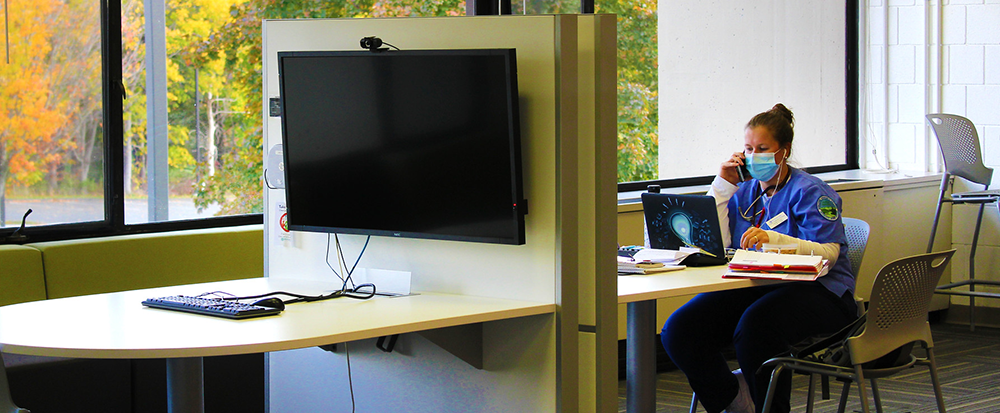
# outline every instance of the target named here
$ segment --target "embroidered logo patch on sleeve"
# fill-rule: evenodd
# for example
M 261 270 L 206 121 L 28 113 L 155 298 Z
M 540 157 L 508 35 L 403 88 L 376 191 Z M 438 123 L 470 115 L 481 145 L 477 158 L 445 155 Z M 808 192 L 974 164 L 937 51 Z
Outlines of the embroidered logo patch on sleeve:
M 829 197 L 824 195 L 825 196 L 820 197 L 817 203 L 817 208 L 821 215 L 825 218 L 830 221 L 836 221 L 839 216 L 839 211 L 835 202 Z

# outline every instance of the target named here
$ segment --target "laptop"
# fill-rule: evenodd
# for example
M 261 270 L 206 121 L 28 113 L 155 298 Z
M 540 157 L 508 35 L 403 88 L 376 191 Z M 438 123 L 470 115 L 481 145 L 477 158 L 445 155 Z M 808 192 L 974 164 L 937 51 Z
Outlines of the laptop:
M 650 248 L 661 249 L 678 250 L 682 247 L 700 248 L 702 252 L 689 255 L 681 264 L 695 266 L 723 265 L 727 263 L 714 197 L 702 195 L 686 195 L 651 193 L 642 193 L 641 197 L 645 216 Z

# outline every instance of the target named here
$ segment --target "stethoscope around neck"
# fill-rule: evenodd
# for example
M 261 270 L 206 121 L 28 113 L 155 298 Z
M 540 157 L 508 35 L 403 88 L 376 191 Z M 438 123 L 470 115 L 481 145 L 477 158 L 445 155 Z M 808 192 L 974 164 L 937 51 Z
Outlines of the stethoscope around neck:
M 763 224 L 767 208 L 762 199 L 769 190 L 774 190 L 770 196 L 771 198 L 779 190 L 785 186 L 790 178 L 790 169 L 784 178 L 776 185 L 772 185 L 760 190 L 760 184 L 754 184 L 755 191 L 759 191 L 754 199 L 745 211 L 739 211 L 744 220 L 749 222 L 755 227 L 759 228 Z M 754 208 L 760 200 L 761 210 L 754 213 L 752 213 Z M 789 168 L 786 164 L 785 168 Z

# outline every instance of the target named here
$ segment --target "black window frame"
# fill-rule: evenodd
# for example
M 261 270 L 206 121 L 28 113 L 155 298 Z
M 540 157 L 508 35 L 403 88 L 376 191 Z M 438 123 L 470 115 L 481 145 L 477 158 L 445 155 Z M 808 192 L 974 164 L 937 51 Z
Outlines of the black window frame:
M 224 227 L 257 224 L 263 224 L 263 213 L 217 217 L 132 224 L 125 224 L 123 109 L 123 99 L 127 97 L 123 83 L 121 65 L 122 58 L 121 13 L 121 2 L 102 0 L 100 9 L 101 17 L 102 93 L 104 132 L 104 220 L 35 226 L 25 228 L 20 234 L 27 237 L 10 240 L 10 236 L 18 227 L 8 227 L 0 229 L 0 244 L 18 244 L 123 235 Z M 21 212 L 11 211 L 20 216 Z

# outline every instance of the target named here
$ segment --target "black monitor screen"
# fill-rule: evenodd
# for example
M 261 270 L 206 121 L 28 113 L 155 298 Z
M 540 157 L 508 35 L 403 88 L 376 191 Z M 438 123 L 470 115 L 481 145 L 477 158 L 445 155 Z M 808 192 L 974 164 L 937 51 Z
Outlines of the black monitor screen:
M 366 52 L 278 52 L 286 196 L 289 229 L 295 230 L 515 244 L 524 244 L 524 211 L 522 192 L 515 50 L 509 49 Z

